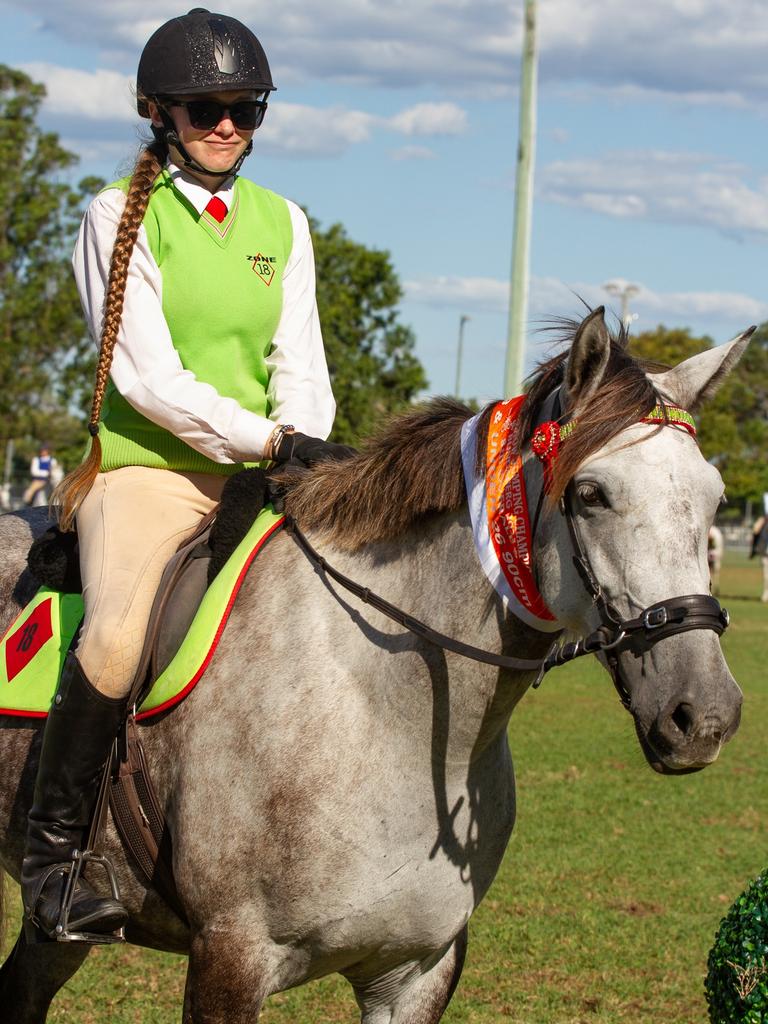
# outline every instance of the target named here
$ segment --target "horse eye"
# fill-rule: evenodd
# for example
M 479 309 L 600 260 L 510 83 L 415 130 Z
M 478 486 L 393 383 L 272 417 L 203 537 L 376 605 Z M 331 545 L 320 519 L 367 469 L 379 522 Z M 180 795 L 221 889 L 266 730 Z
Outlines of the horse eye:
M 607 507 L 608 503 L 602 491 L 598 485 L 594 483 L 582 483 L 577 486 L 577 492 L 584 505 L 594 507 Z
M 719 505 L 721 507 L 727 506 L 728 502 L 727 496 L 724 491 L 720 498 Z

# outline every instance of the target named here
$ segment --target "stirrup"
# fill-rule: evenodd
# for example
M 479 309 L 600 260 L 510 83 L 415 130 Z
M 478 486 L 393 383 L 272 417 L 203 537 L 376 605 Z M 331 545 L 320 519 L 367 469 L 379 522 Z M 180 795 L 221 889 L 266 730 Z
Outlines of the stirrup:
M 32 944 L 54 941 L 63 942 L 79 942 L 97 945 L 104 945 L 126 942 L 123 924 L 116 931 L 103 933 L 83 931 L 69 931 L 69 920 L 76 887 L 85 865 L 90 863 L 102 866 L 106 872 L 110 885 L 112 898 L 120 902 L 120 892 L 114 867 L 109 859 L 90 850 L 74 850 L 72 854 L 72 865 L 66 869 L 68 877 L 62 901 L 58 922 L 55 928 L 55 935 L 51 936 L 41 928 L 34 914 L 24 920 L 24 932 L 27 943 Z

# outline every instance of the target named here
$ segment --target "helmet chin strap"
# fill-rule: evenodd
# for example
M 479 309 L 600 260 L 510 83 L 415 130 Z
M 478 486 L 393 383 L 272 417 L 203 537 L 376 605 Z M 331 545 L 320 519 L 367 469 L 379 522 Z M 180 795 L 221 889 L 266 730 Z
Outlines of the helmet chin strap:
M 173 146 L 182 158 L 184 166 L 211 177 L 225 179 L 237 173 L 247 156 L 251 153 L 253 146 L 252 139 L 248 144 L 246 148 L 234 164 L 224 171 L 212 170 L 203 166 L 190 155 L 179 138 L 172 120 L 165 110 L 161 110 L 160 113 L 163 120 L 163 128 L 152 124 L 152 130 L 156 139 L 165 143 L 167 147 Z

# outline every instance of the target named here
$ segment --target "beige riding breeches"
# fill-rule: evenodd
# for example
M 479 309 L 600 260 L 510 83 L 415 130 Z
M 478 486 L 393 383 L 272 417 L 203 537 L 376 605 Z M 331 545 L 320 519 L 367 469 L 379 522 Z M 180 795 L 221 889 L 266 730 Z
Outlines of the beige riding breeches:
M 84 621 L 76 654 L 87 677 L 98 690 L 112 698 L 126 696 L 138 665 L 151 608 L 165 565 L 182 542 L 195 530 L 201 519 L 218 504 L 227 477 L 212 474 L 186 473 L 142 467 L 127 467 L 99 474 L 77 513 L 84 609 Z
M 39 491 L 45 489 L 48 481 L 44 479 L 33 479 L 26 489 L 22 499 L 25 505 L 30 505 L 34 497 Z

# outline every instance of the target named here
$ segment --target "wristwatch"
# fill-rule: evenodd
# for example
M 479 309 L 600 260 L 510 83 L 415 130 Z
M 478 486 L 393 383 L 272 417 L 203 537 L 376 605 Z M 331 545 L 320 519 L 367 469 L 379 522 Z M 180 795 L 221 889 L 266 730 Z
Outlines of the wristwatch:
M 285 435 L 295 432 L 295 427 L 290 424 L 280 424 L 272 432 L 268 440 L 265 452 L 265 457 L 271 460 L 274 460 L 282 440 Z

